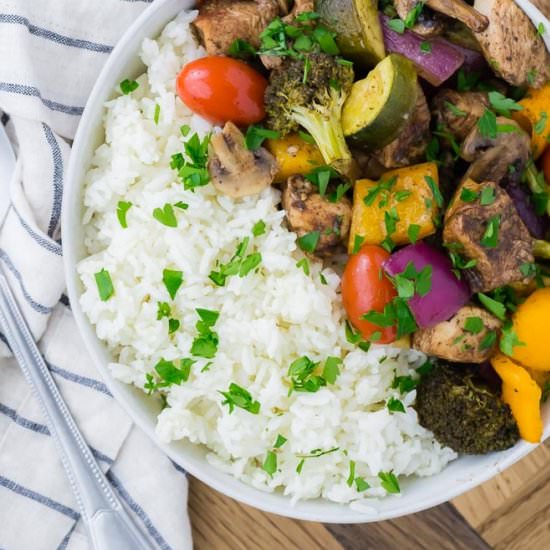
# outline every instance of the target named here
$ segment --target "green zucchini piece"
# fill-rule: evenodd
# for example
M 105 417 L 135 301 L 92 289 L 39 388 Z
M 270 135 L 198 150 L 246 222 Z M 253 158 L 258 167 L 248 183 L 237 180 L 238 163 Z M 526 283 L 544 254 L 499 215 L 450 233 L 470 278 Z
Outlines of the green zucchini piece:
M 415 107 L 417 96 L 417 75 L 413 65 L 409 60 L 398 54 L 390 54 L 371 71 L 365 79 L 355 82 L 343 108 L 342 117 L 342 127 L 347 141 L 352 145 L 369 150 L 377 150 L 392 142 L 399 134 L 406 124 Z
M 338 34 L 335 39 L 343 57 L 352 61 L 359 66 L 366 69 L 372 67 L 385 57 L 384 41 L 378 11 L 378 0 L 316 0 L 316 9 L 327 26 Z

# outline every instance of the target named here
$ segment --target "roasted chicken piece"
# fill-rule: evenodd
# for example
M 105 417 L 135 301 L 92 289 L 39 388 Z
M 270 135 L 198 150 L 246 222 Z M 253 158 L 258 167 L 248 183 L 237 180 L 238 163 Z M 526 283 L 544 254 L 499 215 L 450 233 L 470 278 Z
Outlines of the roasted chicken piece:
M 260 45 L 259 35 L 274 18 L 287 13 L 285 0 L 206 0 L 199 5 L 199 14 L 192 24 L 200 40 L 209 55 L 220 55 L 227 54 L 234 41 L 238 39 L 246 40 L 256 48 Z
M 474 32 L 480 32 L 486 28 L 488 24 L 488 19 L 462 0 L 426 0 L 425 5 L 435 11 L 462 22 Z M 401 19 L 405 19 L 407 15 L 419 2 L 416 0 L 394 0 L 394 4 L 397 12 Z M 421 26 L 420 29 L 422 35 L 422 13 L 418 21 Z M 413 30 L 417 32 L 416 26 Z
M 282 196 L 282 205 L 285 211 L 289 229 L 294 232 L 300 237 L 310 232 L 319 231 L 320 237 L 314 253 L 318 256 L 326 257 L 340 251 L 342 244 L 346 242 L 350 227 L 351 221 L 352 206 L 351 202 L 347 197 L 343 197 L 337 202 L 331 202 L 325 197 L 320 195 L 316 187 L 308 180 L 301 176 L 297 175 L 290 177 L 285 185 Z
M 422 89 L 418 84 L 418 94 L 415 109 L 406 125 L 400 134 L 395 140 L 373 155 L 375 159 L 387 169 L 402 167 L 417 163 L 423 159 L 431 136 L 430 129 L 430 113 L 426 99 Z
M 415 332 L 412 339 L 412 347 L 429 355 L 454 362 L 469 363 L 482 363 L 490 358 L 494 353 L 498 340 L 496 332 L 501 329 L 501 322 L 495 317 L 482 308 L 473 306 L 464 306 L 450 319 L 427 329 L 421 329 Z M 495 333 L 493 338 L 489 335 L 491 331 Z
M 253 152 L 246 148 L 243 133 L 231 122 L 227 122 L 222 132 L 212 136 L 209 149 L 208 170 L 214 186 L 222 193 L 234 198 L 238 198 L 259 193 L 273 182 L 278 167 L 275 159 L 263 146 Z
M 466 260 L 475 260 L 475 266 L 464 271 L 473 292 L 486 292 L 505 285 L 517 282 L 528 283 L 533 277 L 525 277 L 520 268 L 525 264 L 534 262 L 533 251 L 533 241 L 508 194 L 493 182 L 476 183 L 472 180 L 466 180 L 458 189 L 446 213 L 443 237 L 445 245 L 454 253 Z M 472 192 L 478 194 L 474 200 L 463 200 Z M 481 205 L 481 196 L 486 197 L 485 205 Z
M 442 89 L 435 96 L 432 101 L 432 112 L 437 126 L 450 133 L 458 142 L 462 142 L 473 128 L 475 127 L 477 122 L 489 105 L 488 96 L 487 92 L 461 92 L 451 89 Z
M 544 42 L 534 26 L 514 0 L 475 0 L 474 7 L 489 18 L 489 26 L 484 30 L 478 32 L 476 36 L 486 58 L 495 72 L 509 83 L 515 86 L 529 86 L 540 87 L 550 78 L 550 55 L 546 49 Z
M 471 179 L 477 182 L 488 181 L 504 184 L 513 182 L 518 184 L 531 153 L 531 139 L 520 127 L 516 122 L 504 117 L 497 117 L 497 127 L 508 127 L 510 131 L 498 132 L 496 138 L 490 138 L 481 134 L 477 125 L 473 127 L 463 143 L 461 149 L 461 157 L 471 164 L 463 179 Z

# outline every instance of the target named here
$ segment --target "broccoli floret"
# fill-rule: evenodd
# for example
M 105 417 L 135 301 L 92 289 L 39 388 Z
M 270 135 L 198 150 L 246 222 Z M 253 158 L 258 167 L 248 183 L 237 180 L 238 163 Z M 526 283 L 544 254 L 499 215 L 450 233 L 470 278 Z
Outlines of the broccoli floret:
M 470 454 L 483 454 L 507 449 L 513 446 L 519 438 L 517 425 L 508 406 L 503 402 L 499 396 L 480 376 L 475 367 L 464 365 L 451 366 L 446 364 L 440 364 L 428 374 L 423 376 L 417 387 L 416 407 L 420 424 L 433 432 L 438 441 L 458 452 Z
M 270 81 L 265 94 L 265 100 L 268 126 L 284 135 L 301 127 L 308 131 L 315 141 L 326 163 L 331 165 L 343 175 L 350 176 L 353 164 L 353 159 L 345 140 L 341 124 L 342 107 L 351 89 L 354 76 L 352 67 L 332 56 L 322 53 L 312 53 L 301 58 L 287 58 L 281 67 L 271 72 Z

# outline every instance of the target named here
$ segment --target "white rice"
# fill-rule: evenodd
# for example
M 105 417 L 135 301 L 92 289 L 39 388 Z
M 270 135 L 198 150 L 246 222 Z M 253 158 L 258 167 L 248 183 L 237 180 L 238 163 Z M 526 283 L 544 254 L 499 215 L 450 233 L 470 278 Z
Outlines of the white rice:
M 138 78 L 139 87 L 134 93 L 108 101 L 105 118 L 106 142 L 97 149 L 85 182 L 85 214 L 87 257 L 77 266 L 85 289 L 80 304 L 115 358 L 110 367 L 115 378 L 142 388 L 159 359 L 172 360 L 190 356 L 190 347 L 196 335 L 197 307 L 221 312 L 214 329 L 219 335 L 219 349 L 208 370 L 200 372 L 209 360 L 198 359 L 187 382 L 166 389 L 167 407 L 159 414 L 157 432 L 165 442 L 185 438 L 209 448 L 208 461 L 259 489 L 270 491 L 280 488 L 294 500 L 321 497 L 367 509 L 369 500 L 386 495 L 377 473 L 392 472 L 397 476 L 431 475 L 440 471 L 456 455 L 450 449 L 441 447 L 432 434 L 419 425 L 412 405 L 416 391 L 403 395 L 390 387 L 396 375 L 413 375 L 424 357 L 410 350 L 374 347 L 367 354 L 346 342 L 338 275 L 328 268 L 322 272 L 328 284 L 321 283 L 321 263 L 312 262 L 309 277 L 296 264 L 303 256 L 296 246 L 296 236 L 284 227 L 284 213 L 278 209 L 279 193 L 273 187 L 256 196 L 236 201 L 217 193 L 211 185 L 186 192 L 169 165 L 172 154 L 183 151 L 180 127 L 185 123 L 202 136 L 210 130 L 210 125 L 189 111 L 175 95 L 175 76 L 186 62 L 205 54 L 191 38 L 188 25 L 196 13 L 181 13 L 156 40 L 144 40 L 141 55 L 148 71 Z M 345 358 L 337 382 L 314 393 L 288 393 L 288 364 L 303 355 L 322 362 L 330 355 Z M 244 277 L 230 276 L 225 287 L 215 286 L 207 277 L 218 261 L 227 263 L 244 237 L 251 238 L 248 252 L 257 251 L 263 256 L 260 268 Z M 262 404 L 258 415 L 236 407 L 232 414 L 218 391 L 226 391 L 232 381 L 240 385 Z M 177 212 L 178 228 L 166 227 L 152 217 L 153 208 L 180 201 L 190 204 L 187 210 Z M 163 268 L 182 270 L 185 280 L 172 303 L 162 282 Z M 105 303 L 99 297 L 94 275 L 103 268 L 109 271 L 115 288 L 115 295 Z M 156 320 L 158 301 L 169 301 L 182 327 L 169 337 L 166 319 Z M 277 452 L 277 470 L 272 478 L 260 467 L 279 434 L 289 439 Z M 372 488 L 359 492 L 347 483 L 351 461 L 355 462 L 355 476 L 364 478 Z M 119 200 L 131 201 L 127 230 L 121 227 L 115 214 Z M 406 413 L 391 413 L 384 404 L 393 396 L 406 404 Z M 302 454 L 339 448 L 318 458 L 307 458 L 300 474 L 296 470 Z M 268 225 L 265 235 L 252 237 L 252 226 L 261 219 Z M 155 105 L 160 105 L 160 123 L 154 123 Z

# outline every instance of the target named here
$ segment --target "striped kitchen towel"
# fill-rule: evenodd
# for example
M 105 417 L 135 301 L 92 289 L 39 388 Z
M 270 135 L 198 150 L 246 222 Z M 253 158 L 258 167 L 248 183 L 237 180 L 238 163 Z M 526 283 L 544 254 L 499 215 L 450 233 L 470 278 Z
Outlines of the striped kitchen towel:
M 18 170 L 10 186 L 11 205 L 0 235 L 0 261 L 57 384 L 92 450 L 118 494 L 160 549 L 185 549 L 192 547 L 187 508 L 187 479 L 185 473 L 173 463 L 137 428 L 114 400 L 85 351 L 76 328 L 64 290 L 60 217 L 65 172 L 70 154 L 70 146 L 87 98 L 101 68 L 119 37 L 151 1 L 143 0 L 0 0 L 0 117 L 17 152 Z M 80 550 L 90 547 L 76 504 L 40 410 L 5 344 L 0 342 L 0 459 L 0 550 Z

